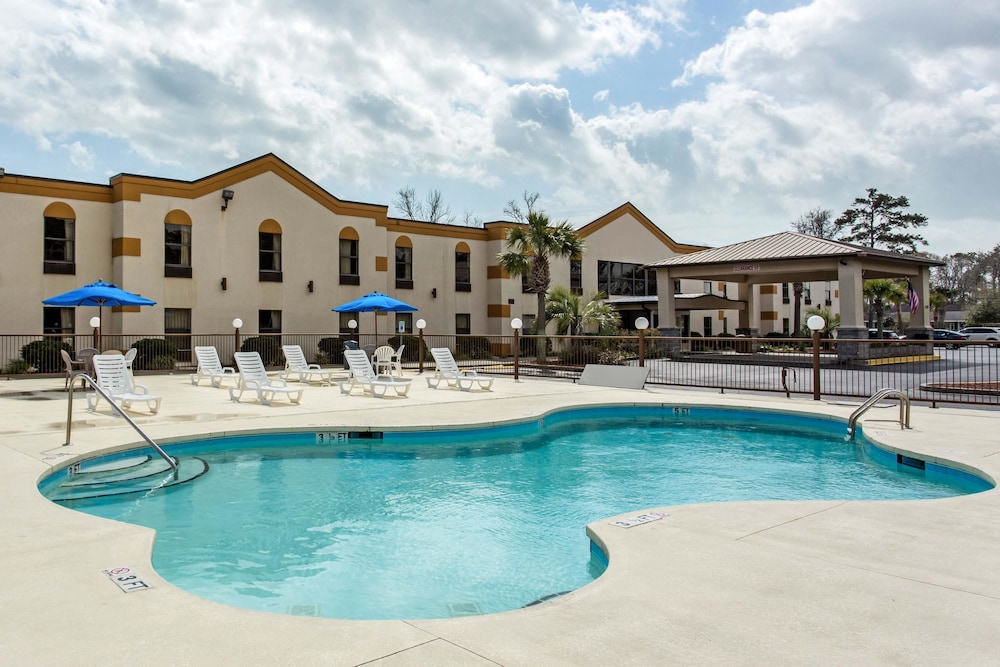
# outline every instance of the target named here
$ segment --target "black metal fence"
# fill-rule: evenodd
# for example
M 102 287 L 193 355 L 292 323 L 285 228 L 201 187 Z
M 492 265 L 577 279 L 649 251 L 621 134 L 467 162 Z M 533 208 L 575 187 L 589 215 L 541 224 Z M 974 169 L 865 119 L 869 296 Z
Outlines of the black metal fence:
M 430 347 L 448 347 L 461 366 L 496 375 L 576 380 L 586 364 L 643 365 L 649 369 L 648 384 L 711 389 L 783 393 L 787 395 L 813 394 L 818 367 L 819 393 L 824 396 L 866 397 L 887 386 L 906 392 L 912 400 L 931 403 L 958 403 L 1000 406 L 1000 345 L 974 341 L 941 342 L 896 340 L 821 341 L 816 355 L 811 339 L 717 337 L 603 336 L 486 336 L 439 334 L 361 336 L 297 333 L 262 335 L 233 332 L 224 334 L 106 335 L 97 342 L 92 335 L 63 336 L 0 335 L 0 369 L 7 377 L 25 377 L 66 372 L 60 349 L 74 359 L 86 348 L 124 351 L 135 346 L 138 352 L 133 368 L 139 372 L 189 371 L 195 368 L 193 348 L 200 345 L 215 346 L 224 364 L 231 365 L 234 351 L 258 351 L 271 368 L 284 366 L 281 344 L 300 344 L 309 362 L 341 365 L 345 343 L 350 340 L 372 351 L 377 345 L 404 346 L 403 363 L 409 370 L 433 370 Z M 844 358 L 849 345 L 852 359 Z

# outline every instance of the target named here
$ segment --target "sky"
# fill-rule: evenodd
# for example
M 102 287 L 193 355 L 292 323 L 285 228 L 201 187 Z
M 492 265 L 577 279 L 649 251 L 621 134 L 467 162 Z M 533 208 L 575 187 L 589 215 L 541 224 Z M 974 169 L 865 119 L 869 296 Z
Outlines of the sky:
M 104 184 L 119 172 L 192 181 L 272 152 L 340 199 L 393 206 L 399 189 L 438 190 L 461 224 L 466 215 L 488 221 L 503 219 L 506 203 L 534 191 L 549 218 L 582 226 L 629 200 L 677 242 L 717 246 L 788 230 L 792 221 L 817 206 L 839 215 L 869 188 L 910 199 L 910 211 L 928 216 L 924 250 L 940 255 L 990 249 L 1000 241 L 1000 3 L 977 0 L 658 0 L 578 3 L 559 0 L 374 0 L 366 3 L 329 0 L 0 0 L 0 44 L 0 165 L 8 173 Z

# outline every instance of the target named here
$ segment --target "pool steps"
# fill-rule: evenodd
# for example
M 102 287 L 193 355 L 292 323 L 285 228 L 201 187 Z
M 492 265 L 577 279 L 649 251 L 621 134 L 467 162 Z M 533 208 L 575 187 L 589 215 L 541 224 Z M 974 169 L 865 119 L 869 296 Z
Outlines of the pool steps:
M 100 458 L 82 462 L 72 468 L 60 483 L 45 492 L 46 497 L 57 502 L 91 499 L 106 496 L 148 492 L 189 482 L 207 472 L 209 465 L 198 457 L 173 458 L 171 463 L 148 455 L 131 457 L 110 462 Z

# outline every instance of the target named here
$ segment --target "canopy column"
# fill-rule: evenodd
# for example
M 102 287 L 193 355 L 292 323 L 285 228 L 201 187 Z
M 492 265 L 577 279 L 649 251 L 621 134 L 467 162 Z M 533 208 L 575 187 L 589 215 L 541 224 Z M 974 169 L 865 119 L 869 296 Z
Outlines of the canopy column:
M 657 268 L 656 274 L 658 289 L 657 307 L 660 336 L 677 339 L 672 341 L 665 341 L 665 346 L 669 354 L 680 352 L 681 346 L 680 342 L 681 330 L 677 325 L 676 304 L 674 293 L 673 281 L 668 268 Z
M 738 327 L 736 330 L 737 335 L 743 335 L 749 337 L 757 337 L 759 334 L 759 314 L 757 310 L 757 306 L 754 285 L 749 282 L 737 283 L 737 300 L 741 301 L 745 304 L 745 308 L 738 310 Z
M 920 267 L 918 274 L 909 279 L 910 287 L 916 294 L 918 301 L 917 309 L 911 311 L 909 325 L 904 331 L 908 339 L 933 339 L 933 331 L 931 325 L 930 302 L 930 272 L 929 267 Z
M 838 358 L 844 360 L 865 359 L 869 357 L 870 347 L 866 344 L 851 344 L 845 341 L 868 339 L 868 331 L 864 319 L 864 303 L 862 261 L 857 258 L 839 259 L 838 275 L 841 323 L 836 334 L 838 341 L 837 350 Z

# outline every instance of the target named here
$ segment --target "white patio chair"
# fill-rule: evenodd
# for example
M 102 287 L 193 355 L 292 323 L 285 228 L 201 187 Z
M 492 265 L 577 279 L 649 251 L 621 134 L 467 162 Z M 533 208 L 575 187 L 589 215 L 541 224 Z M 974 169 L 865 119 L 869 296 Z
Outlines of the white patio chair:
M 231 401 L 239 401 L 245 391 L 251 391 L 255 392 L 261 404 L 270 406 L 274 398 L 279 395 L 287 396 L 290 402 L 298 405 L 305 389 L 301 387 L 288 387 L 285 380 L 278 378 L 269 378 L 261 358 L 258 352 L 236 352 L 235 359 L 239 370 L 240 380 L 237 386 L 229 388 L 229 393 Z
M 480 376 L 477 371 L 470 369 L 460 369 L 449 348 L 431 348 L 431 353 L 435 361 L 436 369 L 433 376 L 426 377 L 428 387 L 437 389 L 441 382 L 445 382 L 447 387 L 458 388 L 463 391 L 469 391 L 477 382 L 481 389 L 491 390 L 493 378 Z
M 219 358 L 217 350 L 214 346 L 198 346 L 194 348 L 198 364 L 196 373 L 189 375 L 192 385 L 198 385 L 201 378 L 208 378 L 213 387 L 221 387 L 224 379 L 232 378 L 236 384 L 240 381 L 235 369 L 231 367 L 223 367 Z
M 93 356 L 99 354 L 99 350 L 97 348 L 90 347 L 79 349 L 76 354 L 76 361 L 83 362 L 84 371 L 88 374 L 92 376 L 94 375 L 94 369 L 92 361 Z
M 133 363 L 137 355 L 137 348 L 131 346 L 124 354 L 126 365 L 129 371 L 132 372 L 133 368 Z
M 77 361 L 72 359 L 66 350 L 60 350 L 60 355 L 65 365 L 66 375 L 66 379 L 64 385 L 64 390 L 68 390 L 70 386 L 75 380 L 75 373 L 80 372 L 85 372 L 85 362 L 82 360 Z M 86 381 L 81 377 L 81 389 L 86 388 Z
M 120 354 L 94 355 L 92 361 L 96 376 L 96 383 L 113 401 L 121 403 L 124 409 L 130 409 L 133 402 L 146 402 L 151 413 L 156 414 L 160 408 L 161 398 L 150 394 L 145 386 L 134 384 L 125 362 L 124 356 Z M 98 402 L 102 396 L 94 391 L 87 394 L 88 407 L 91 411 L 95 410 Z
M 350 367 L 351 375 L 349 379 L 340 382 L 340 389 L 343 394 L 349 394 L 355 387 L 359 387 L 364 391 L 370 393 L 375 397 L 384 398 L 389 388 L 393 389 L 398 396 L 406 396 L 411 383 L 411 379 L 395 379 L 390 375 L 382 375 L 376 374 L 364 350 L 345 350 L 344 355 Z
M 402 377 L 403 373 L 401 364 L 403 352 L 405 348 L 405 344 L 401 344 L 399 348 L 395 352 L 392 358 L 392 362 L 394 370 L 399 377 Z
M 291 379 L 290 375 L 297 375 L 300 382 L 309 383 L 315 379 L 326 385 L 330 385 L 335 374 L 342 375 L 344 371 L 330 368 L 325 369 L 317 364 L 308 363 L 300 345 L 282 345 L 282 350 L 286 360 L 285 370 L 278 376 L 286 381 Z
M 385 345 L 376 348 L 371 355 L 371 362 L 376 374 L 383 375 L 392 375 L 393 365 L 393 357 L 396 351 L 391 346 Z

